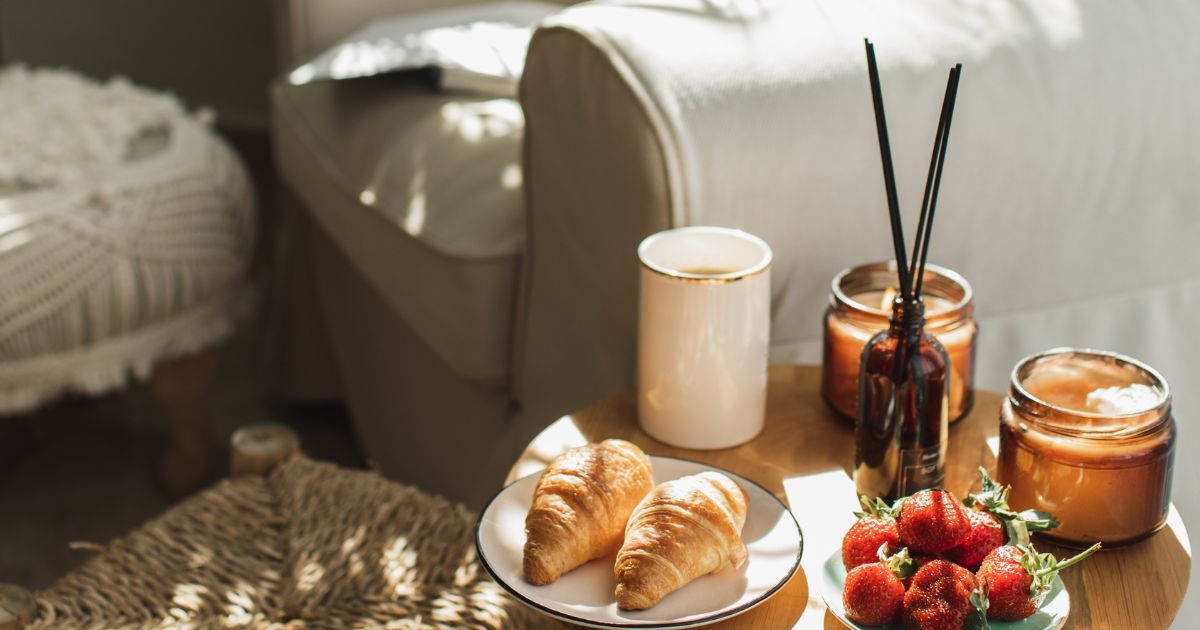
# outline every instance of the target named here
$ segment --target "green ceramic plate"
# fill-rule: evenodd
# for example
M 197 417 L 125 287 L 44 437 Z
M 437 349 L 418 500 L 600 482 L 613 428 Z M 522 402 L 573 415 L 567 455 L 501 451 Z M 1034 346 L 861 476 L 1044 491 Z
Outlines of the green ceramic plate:
M 1049 594 L 1037 612 L 1029 618 L 1015 622 L 989 621 L 989 626 L 994 630 L 1057 630 L 1066 623 L 1070 607 L 1070 599 L 1061 578 L 1056 577 Z M 829 610 L 840 620 L 852 629 L 863 630 L 870 628 L 883 628 L 901 630 L 904 625 L 899 623 L 883 626 L 862 626 L 852 623 L 846 618 L 842 600 L 842 591 L 846 575 L 840 551 L 836 551 L 825 563 L 823 573 L 822 596 Z

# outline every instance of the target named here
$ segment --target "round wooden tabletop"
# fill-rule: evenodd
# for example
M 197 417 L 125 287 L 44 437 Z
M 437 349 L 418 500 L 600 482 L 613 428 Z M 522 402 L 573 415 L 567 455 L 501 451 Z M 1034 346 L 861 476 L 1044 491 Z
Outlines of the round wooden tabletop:
M 789 504 L 802 528 L 805 542 L 802 570 L 771 599 L 747 613 L 710 627 L 756 629 L 844 627 L 827 609 L 819 593 L 820 566 L 840 545 L 841 537 L 852 522 L 857 503 L 849 472 L 854 459 L 853 426 L 829 411 L 819 395 L 820 369 L 814 366 L 774 366 L 770 367 L 765 428 L 754 440 L 735 448 L 713 451 L 698 451 L 668 447 L 645 434 L 637 425 L 635 392 L 622 392 L 554 422 L 531 443 L 509 473 L 509 482 L 542 470 L 550 460 L 568 448 L 609 438 L 622 438 L 637 444 L 648 453 L 682 457 L 724 468 L 759 482 Z M 1167 628 L 1180 607 L 1190 575 L 1190 545 L 1184 524 L 1172 505 L 1167 527 L 1147 540 L 1125 548 L 1105 550 L 1062 575 L 1072 600 L 1068 628 Z M 978 466 L 994 470 L 1000 394 L 977 390 L 973 412 L 951 427 L 946 487 L 961 497 L 978 485 Z M 1042 541 L 1038 549 L 1065 556 L 1074 552 Z

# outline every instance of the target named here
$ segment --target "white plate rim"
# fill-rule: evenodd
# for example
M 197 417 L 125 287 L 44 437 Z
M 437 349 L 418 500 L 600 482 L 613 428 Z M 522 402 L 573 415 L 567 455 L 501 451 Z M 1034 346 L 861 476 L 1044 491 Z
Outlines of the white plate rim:
M 480 563 L 493 580 L 510 595 L 523 604 L 557 619 L 592 628 L 690 628 L 710 624 L 742 614 L 768 600 L 786 585 L 793 578 L 800 567 L 805 545 L 804 534 L 794 514 L 776 495 L 760 483 L 728 470 L 702 462 L 681 457 L 647 454 L 652 458 L 669 459 L 693 464 L 734 477 L 739 480 L 757 487 L 778 504 L 791 520 L 798 534 L 799 544 L 793 565 L 779 582 L 759 596 L 737 607 L 708 616 L 685 621 L 669 622 L 656 621 L 648 622 L 610 622 L 588 619 L 554 609 L 523 595 L 500 578 L 489 564 L 480 539 L 480 533 L 484 518 L 493 502 L 507 491 L 512 486 L 528 478 L 542 474 L 544 468 L 513 481 L 496 493 L 480 511 L 475 525 L 475 547 Z

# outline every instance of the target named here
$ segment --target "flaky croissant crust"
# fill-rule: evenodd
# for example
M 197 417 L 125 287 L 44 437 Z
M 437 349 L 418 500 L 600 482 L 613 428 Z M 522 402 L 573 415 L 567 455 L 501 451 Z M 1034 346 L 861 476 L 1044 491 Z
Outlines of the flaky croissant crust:
M 590 444 L 569 450 L 554 459 L 543 473 L 535 489 L 532 507 L 527 515 L 525 529 L 527 536 L 522 560 L 525 580 L 537 586 L 551 583 L 567 572 L 591 560 L 613 553 L 622 543 L 626 524 L 633 510 L 653 487 L 652 467 L 649 458 L 637 446 L 622 440 L 610 439 L 598 444 Z
M 619 607 L 626 610 L 646 609 L 658 603 L 662 598 L 698 577 L 722 570 L 727 566 L 738 567 L 745 561 L 746 551 L 741 535 L 748 508 L 747 495 L 738 484 L 720 473 L 707 472 L 659 484 L 636 508 L 628 524 L 624 542 L 618 554 L 614 570 L 617 581 L 616 596 Z

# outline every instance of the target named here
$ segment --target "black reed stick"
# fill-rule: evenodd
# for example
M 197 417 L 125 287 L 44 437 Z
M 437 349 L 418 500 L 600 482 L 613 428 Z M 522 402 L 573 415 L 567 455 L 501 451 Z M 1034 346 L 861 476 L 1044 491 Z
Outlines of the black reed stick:
M 920 295 L 932 229 L 934 216 L 945 158 L 948 146 L 952 119 L 961 72 L 962 64 L 957 64 L 950 72 L 946 95 L 943 105 L 943 113 L 944 119 L 943 128 L 940 134 L 940 151 L 937 157 L 937 172 L 932 177 L 933 183 L 931 195 L 929 201 L 928 215 L 924 229 L 924 236 L 920 244 L 921 248 L 919 267 L 916 274 L 916 282 L 914 288 L 914 296 L 919 297 Z
M 947 83 L 946 90 L 939 115 L 924 192 L 921 204 L 917 230 L 911 260 L 910 275 L 920 285 L 920 280 L 917 276 L 920 254 L 922 247 L 922 241 L 925 237 L 927 217 L 934 180 L 938 169 L 938 159 L 943 151 L 943 139 L 954 80 L 955 69 L 951 68 Z
M 889 141 L 879 76 L 873 45 L 868 39 L 864 39 L 868 64 L 870 84 L 873 99 L 885 186 L 901 294 L 906 303 L 910 298 L 912 287 L 907 264 L 902 224 Z

